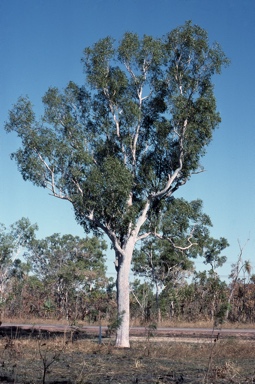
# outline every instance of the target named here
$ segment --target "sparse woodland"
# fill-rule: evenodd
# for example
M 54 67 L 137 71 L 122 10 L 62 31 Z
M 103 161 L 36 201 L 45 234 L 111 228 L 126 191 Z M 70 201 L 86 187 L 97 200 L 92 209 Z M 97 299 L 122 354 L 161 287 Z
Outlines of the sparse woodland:
M 69 235 L 62 236 L 55 234 L 42 240 L 36 240 L 37 226 L 30 223 L 28 219 L 23 218 L 9 228 L 1 227 L 0 245 L 1 263 L 0 271 L 1 291 L 1 312 L 2 322 L 7 318 L 28 320 L 35 319 L 52 319 L 52 323 L 62 319 L 72 324 L 79 322 L 97 324 L 102 321 L 106 324 L 111 323 L 116 316 L 116 285 L 113 277 L 108 278 L 106 271 L 106 242 L 95 237 L 82 239 Z M 174 256 L 167 258 L 162 248 L 161 254 L 150 254 L 150 263 L 142 260 L 143 254 L 136 254 L 132 268 L 137 278 L 130 285 L 130 307 L 131 319 L 134 324 L 166 323 L 187 322 L 193 323 L 205 321 L 221 322 L 227 320 L 231 322 L 250 323 L 255 322 L 255 278 L 248 262 L 242 262 L 241 255 L 234 265 L 228 283 L 219 279 L 220 267 L 215 271 L 215 262 L 209 270 L 199 273 L 193 270 L 193 263 L 183 257 L 182 262 L 177 265 Z M 217 254 L 214 260 L 224 262 L 225 258 Z M 140 268 L 137 268 L 138 259 Z
M 252 383 L 254 379 L 254 340 L 250 335 L 248 340 L 221 338 L 213 333 L 206 339 L 190 342 L 167 339 L 153 341 L 157 326 L 184 323 L 197 324 L 205 321 L 218 329 L 225 320 L 239 325 L 254 323 L 255 280 L 248 262 L 242 260 L 242 248 L 232 271 L 228 284 L 219 278 L 218 271 L 226 258 L 219 253 L 227 244 L 223 240 L 207 246 L 205 261 L 212 268 L 200 273 L 193 270 L 193 264 L 182 253 L 177 259 L 182 262 L 176 264 L 176 255 L 163 247 L 154 249 L 153 244 L 148 244 L 135 255 L 132 268 L 137 277 L 130 287 L 130 315 L 133 325 L 145 325 L 145 332 L 138 341 L 132 341 L 131 349 L 115 349 L 110 338 L 104 338 L 101 345 L 97 336 L 92 340 L 82 333 L 74 341 L 73 336 L 64 334 L 60 337 L 47 333 L 32 334 L 31 329 L 24 335 L 18 330 L 8 332 L 4 326 L 1 330 L 0 349 L 0 382 L 5 383 L 13 382 L 24 383 L 55 383 L 92 384 L 109 382 L 116 383 L 179 383 L 183 382 L 198 383 Z M 76 325 L 94 324 L 108 325 L 108 331 L 115 332 L 117 323 L 116 284 L 113 278 L 108 278 L 106 272 L 106 244 L 102 239 L 95 237 L 81 239 L 75 236 L 54 234 L 44 239 L 36 239 L 37 225 L 23 218 L 8 228 L 1 226 L 0 241 L 1 321 L 6 322 L 11 320 L 15 322 L 40 323 L 46 322 Z

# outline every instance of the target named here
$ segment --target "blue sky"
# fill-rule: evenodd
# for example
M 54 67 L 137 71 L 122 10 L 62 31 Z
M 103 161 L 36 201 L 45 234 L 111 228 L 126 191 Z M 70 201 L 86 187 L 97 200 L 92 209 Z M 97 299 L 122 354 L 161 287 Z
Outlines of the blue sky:
M 189 19 L 207 30 L 211 41 L 218 41 L 231 61 L 231 65 L 223 71 L 222 75 L 215 78 L 215 91 L 218 108 L 222 118 L 222 122 L 214 137 L 202 162 L 207 172 L 196 175 L 180 190 L 179 195 L 189 200 L 200 198 L 204 201 L 204 211 L 211 217 L 213 224 L 212 235 L 216 237 L 225 236 L 231 245 L 225 253 L 229 260 L 219 272 L 224 277 L 230 273 L 231 264 L 236 261 L 239 251 L 238 240 L 242 246 L 249 240 L 244 250 L 244 259 L 249 259 L 254 267 L 255 233 L 255 124 L 254 120 L 255 100 L 255 79 L 254 75 L 255 51 L 255 0 L 85 0 L 0 0 L 0 178 L 0 222 L 9 225 L 24 216 L 40 226 L 39 237 L 45 237 L 55 232 L 76 234 L 83 237 L 82 228 L 76 224 L 71 205 L 49 196 L 47 191 L 34 187 L 31 183 L 23 181 L 14 162 L 10 160 L 10 153 L 17 149 L 19 143 L 14 135 L 5 133 L 3 126 L 8 117 L 8 112 L 21 94 L 29 96 L 38 115 L 42 113 L 41 99 L 49 86 L 65 87 L 70 79 L 82 85 L 84 78 L 81 61 L 83 49 L 94 43 L 100 38 L 110 35 L 118 40 L 126 31 L 161 36 Z M 109 273 L 113 273 L 113 255 L 109 252 Z M 197 265 L 199 269 L 204 269 L 202 262 L 198 261 Z

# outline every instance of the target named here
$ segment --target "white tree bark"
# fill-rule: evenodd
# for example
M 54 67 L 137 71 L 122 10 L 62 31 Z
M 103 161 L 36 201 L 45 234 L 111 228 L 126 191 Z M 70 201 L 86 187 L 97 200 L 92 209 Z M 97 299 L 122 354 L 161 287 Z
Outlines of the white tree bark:
M 132 258 L 133 253 L 136 240 L 136 236 L 132 235 L 126 245 L 125 250 L 121 255 L 116 251 L 116 256 L 118 260 L 117 271 L 117 302 L 119 322 L 116 337 L 116 346 L 122 348 L 129 348 L 130 346 L 129 338 L 130 320 L 130 300 L 129 277 Z
M 119 322 L 117 330 L 116 339 L 116 346 L 123 348 L 130 348 L 129 337 L 130 310 L 129 289 L 129 274 L 131 259 L 131 254 L 130 257 L 125 257 L 122 262 L 120 266 L 118 266 L 117 277 L 117 301 Z

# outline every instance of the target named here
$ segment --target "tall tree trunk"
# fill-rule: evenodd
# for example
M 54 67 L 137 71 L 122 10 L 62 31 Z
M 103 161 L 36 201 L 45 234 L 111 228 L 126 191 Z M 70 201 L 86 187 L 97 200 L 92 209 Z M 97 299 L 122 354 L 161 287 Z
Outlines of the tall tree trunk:
M 124 246 L 121 250 L 115 248 L 117 265 L 116 264 L 117 278 L 117 303 L 118 317 L 120 321 L 119 326 L 117 330 L 116 341 L 116 347 L 128 348 L 130 347 L 129 336 L 130 313 L 129 286 L 129 276 L 132 258 L 136 242 L 138 238 L 139 230 L 146 220 L 146 216 L 150 205 L 150 201 L 148 199 L 140 216 L 137 221 L 136 226 L 131 233 L 127 241 Z M 130 230 L 132 226 L 130 222 Z
M 129 244 L 126 249 L 125 256 L 120 255 L 120 253 L 116 252 L 116 260 L 118 260 L 118 265 L 116 266 L 117 274 L 117 299 L 118 321 L 119 321 L 117 330 L 116 339 L 116 346 L 123 348 L 130 348 L 129 335 L 130 312 L 129 287 L 129 276 L 132 257 L 134 246 Z

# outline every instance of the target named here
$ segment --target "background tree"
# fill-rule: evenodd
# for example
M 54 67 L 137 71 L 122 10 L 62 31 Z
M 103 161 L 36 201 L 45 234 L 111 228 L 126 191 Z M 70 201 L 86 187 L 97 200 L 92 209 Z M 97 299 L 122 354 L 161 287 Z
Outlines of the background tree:
M 105 241 L 95 237 L 82 239 L 77 236 L 54 234 L 41 240 L 34 241 L 33 247 L 25 256 L 31 265 L 32 271 L 47 287 L 47 289 L 50 294 L 45 302 L 45 306 L 49 309 L 57 307 L 58 317 L 62 317 L 74 321 L 80 314 L 77 307 L 78 303 L 80 305 L 83 297 L 87 296 L 86 301 L 89 302 L 88 297 L 106 287 L 107 281 L 105 274 L 106 270 L 104 252 L 107 247 Z
M 169 283 L 172 287 L 177 283 L 180 278 L 183 278 L 184 272 L 193 270 L 193 259 L 198 255 L 202 256 L 204 251 L 203 249 L 206 245 L 209 239 L 209 231 L 208 227 L 212 226 L 209 216 L 202 212 L 202 200 L 196 200 L 189 203 L 183 199 L 173 199 L 164 215 L 159 227 L 156 239 L 146 239 L 140 249 L 134 252 L 133 263 L 133 269 L 136 274 L 150 280 L 154 286 L 156 294 L 156 304 L 159 322 L 161 317 L 160 315 L 159 294 Z M 159 234 L 164 232 L 164 236 Z
M 131 316 L 134 320 L 140 324 L 145 324 L 152 320 L 153 312 L 152 314 L 153 308 L 153 303 L 155 302 L 153 290 L 153 285 L 147 281 L 141 282 L 138 278 L 130 285 L 131 295 L 130 303 L 131 311 Z
M 185 273 L 193 271 L 194 267 L 193 261 L 195 257 L 200 256 L 204 258 L 204 263 L 210 265 L 213 274 L 217 277 L 216 269 L 224 264 L 226 257 L 220 254 L 228 245 L 227 239 L 221 238 L 218 240 L 210 237 L 209 228 L 212 224 L 209 216 L 202 212 L 202 200 L 196 200 L 188 202 L 183 199 L 174 199 L 165 214 L 161 223 L 162 227 L 159 227 L 159 232 L 163 232 L 166 236 L 162 237 L 158 232 L 156 240 L 152 239 L 146 240 L 140 250 L 134 251 L 133 264 L 133 269 L 135 273 L 150 280 L 154 286 L 155 290 L 156 305 L 158 313 L 158 322 L 161 316 L 160 312 L 159 293 L 167 286 L 172 289 L 177 287 Z
M 37 224 L 31 224 L 28 218 L 22 218 L 13 224 L 7 229 L 4 224 L 0 224 L 0 305 L 2 309 L 4 309 L 8 295 L 9 295 L 12 287 L 12 281 L 14 277 L 18 278 L 20 280 L 28 267 L 18 258 L 19 254 L 27 247 L 31 247 L 35 239 L 35 233 L 38 228 Z
M 132 268 L 135 274 L 145 279 L 146 282 L 151 284 L 155 293 L 155 297 L 157 317 L 157 322 L 161 323 L 161 313 L 159 299 L 160 292 L 162 292 L 169 283 L 173 284 L 179 280 L 183 275 L 183 272 L 193 268 L 193 263 L 188 259 L 184 253 L 173 249 L 167 241 L 155 239 L 157 240 L 150 240 L 145 243 L 144 244 L 141 249 L 134 252 L 133 264 Z
M 189 180 L 192 174 L 201 171 L 200 159 L 212 138 L 212 133 L 220 121 L 213 92 L 212 76 L 219 73 L 228 60 L 217 43 L 210 47 L 206 31 L 189 22 L 159 39 L 145 35 L 141 38 L 135 33 L 126 33 L 118 44 L 109 36 L 100 40 L 91 47 L 85 48 L 83 61 L 86 86 L 78 86 L 71 81 L 62 93 L 57 88 L 50 88 L 44 97 L 45 113 L 41 120 L 37 121 L 30 101 L 22 96 L 11 111 L 6 127 L 6 131 L 16 131 L 22 142 L 22 146 L 13 156 L 24 179 L 32 181 L 35 185 L 49 189 L 54 197 L 71 201 L 77 220 L 87 231 L 106 234 L 110 240 L 116 256 L 118 314 L 123 318 L 117 331 L 116 346 L 129 348 L 129 273 L 134 249 L 137 242 L 156 233 L 157 222 L 171 203 L 171 195 Z
M 245 273 L 249 276 L 251 275 L 251 263 L 247 260 L 243 261 L 242 257 L 243 255 L 244 249 L 249 239 L 248 239 L 243 247 L 238 240 L 239 248 L 240 252 L 239 253 L 238 258 L 236 263 L 232 264 L 232 268 L 229 277 L 231 281 L 230 284 L 230 290 L 228 298 L 228 307 L 226 313 L 226 319 L 228 319 L 231 303 L 234 293 L 236 289 L 239 289 L 239 293 L 240 291 L 240 276 L 241 272 L 243 272 L 245 277 Z M 245 283 L 245 278 L 244 279 L 244 285 Z

